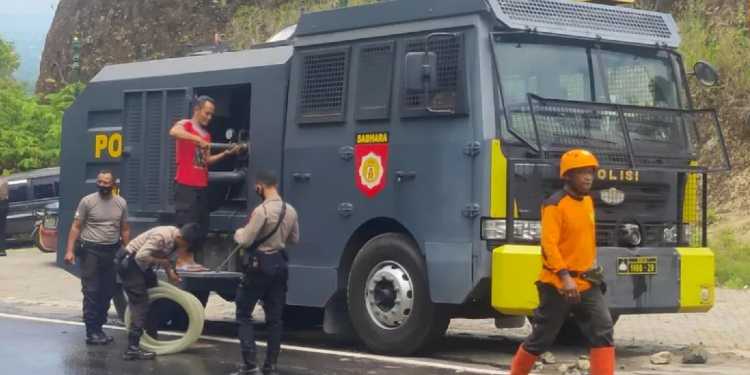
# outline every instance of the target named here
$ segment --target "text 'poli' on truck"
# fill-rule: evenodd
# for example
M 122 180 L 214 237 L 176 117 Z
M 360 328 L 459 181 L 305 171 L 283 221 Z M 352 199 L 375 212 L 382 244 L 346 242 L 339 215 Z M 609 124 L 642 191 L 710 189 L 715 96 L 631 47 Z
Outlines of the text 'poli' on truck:
M 61 227 L 66 234 L 78 200 L 93 189 L 97 171 L 108 167 L 122 177 L 121 192 L 129 203 L 131 223 L 136 234 L 153 226 L 174 223 L 174 141 L 167 132 L 177 119 L 190 117 L 190 98 L 205 94 L 217 99 L 217 113 L 209 128 L 214 138 L 251 143 L 251 155 L 215 164 L 210 173 L 211 236 L 198 261 L 215 268 L 232 250 L 231 235 L 258 201 L 253 191 L 255 171 L 266 168 L 279 172 L 284 197 L 300 211 L 301 242 L 291 253 L 287 314 L 297 324 L 322 324 L 325 332 L 354 332 L 374 352 L 409 355 L 442 336 L 451 318 L 496 318 L 499 327 L 521 324 L 538 302 L 534 283 L 541 267 L 539 209 L 545 197 L 560 188 L 557 160 L 564 151 L 576 147 L 592 150 L 602 163 L 593 191 L 597 212 L 598 263 L 605 268 L 609 304 L 614 315 L 706 311 L 714 304 L 714 258 L 706 240 L 707 172 L 730 168 L 715 111 L 692 109 L 687 74 L 677 49 L 680 39 L 672 16 L 629 8 L 555 0 L 399 0 L 302 15 L 291 38 L 244 51 L 106 66 L 90 83 L 65 116 L 63 129 Z M 184 288 L 206 298 L 210 290 L 232 301 L 240 269 L 234 257 L 223 272 L 184 274 Z M 700 64 L 696 72 L 702 80 L 713 81 L 711 66 Z

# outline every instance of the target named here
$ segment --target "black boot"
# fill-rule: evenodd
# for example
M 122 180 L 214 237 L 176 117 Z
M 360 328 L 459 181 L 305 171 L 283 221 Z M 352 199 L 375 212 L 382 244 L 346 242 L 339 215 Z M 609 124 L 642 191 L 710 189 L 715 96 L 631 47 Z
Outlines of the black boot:
M 139 345 L 140 339 L 142 335 L 142 329 L 135 329 L 129 333 L 128 339 L 129 343 L 127 349 L 123 355 L 123 359 L 128 360 L 133 360 L 137 359 L 142 360 L 154 359 L 156 355 L 154 352 L 149 351 L 141 349 Z
M 138 346 L 129 345 L 124 354 L 123 355 L 123 360 L 150 360 L 155 358 L 156 354 L 153 352 L 142 349 Z
M 261 369 L 256 366 L 250 367 L 248 365 L 244 364 L 243 365 L 242 364 L 237 372 L 230 373 L 232 374 L 229 375 L 262 375 Z
M 279 375 L 278 368 L 277 370 L 277 365 L 274 363 L 265 363 L 263 367 L 263 375 Z
M 86 344 L 89 345 L 106 345 L 110 343 L 110 340 L 108 340 L 112 338 L 107 336 L 102 333 L 96 332 L 92 332 L 94 333 L 87 333 L 86 338 Z
M 241 366 L 239 370 L 236 374 L 239 375 L 261 375 L 261 371 L 257 365 L 256 352 L 248 350 L 243 350 L 242 353 L 243 364 Z
M 278 375 L 277 364 L 278 357 L 280 353 L 276 350 L 271 349 L 267 352 L 263 367 L 263 375 Z
M 108 344 L 114 342 L 114 337 L 107 335 L 105 332 L 101 331 L 97 333 L 99 334 L 99 335 L 106 339 L 107 343 Z

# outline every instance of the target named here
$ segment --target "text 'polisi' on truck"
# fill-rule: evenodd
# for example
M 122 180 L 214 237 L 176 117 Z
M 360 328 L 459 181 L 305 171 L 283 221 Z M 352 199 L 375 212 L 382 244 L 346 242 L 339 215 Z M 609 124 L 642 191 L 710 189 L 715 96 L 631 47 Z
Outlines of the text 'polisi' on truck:
M 397 0 L 303 15 L 290 38 L 243 51 L 107 66 L 95 77 L 66 114 L 63 125 L 61 228 L 67 234 L 78 199 L 92 189 L 97 171 L 108 167 L 122 177 L 121 192 L 129 203 L 131 224 L 135 232 L 174 222 L 174 141 L 167 133 L 177 119 L 190 117 L 190 98 L 206 94 L 216 99 L 217 110 L 209 129 L 213 137 L 252 144 L 249 157 L 217 163 L 210 172 L 211 235 L 199 261 L 212 268 L 222 263 L 232 251 L 231 235 L 258 201 L 253 191 L 255 170 L 268 169 L 280 172 L 284 197 L 300 211 L 301 242 L 291 253 L 287 314 L 298 324 L 322 324 L 326 333 L 354 332 L 374 352 L 406 355 L 426 347 L 446 331 L 450 318 L 495 318 L 500 327 L 519 326 L 538 303 L 534 282 L 541 267 L 539 209 L 544 198 L 560 188 L 557 161 L 562 152 L 578 146 L 593 151 L 603 164 L 594 187 L 597 221 L 598 263 L 605 268 L 608 303 L 614 314 L 708 311 L 714 304 L 714 258 L 706 240 L 707 173 L 730 168 L 715 111 L 692 109 L 687 73 L 676 49 L 681 41 L 672 16 L 624 7 L 556 0 Z M 238 280 L 239 262 L 233 258 L 222 272 L 184 273 L 184 288 L 205 298 L 211 290 L 232 301 Z M 711 85 L 719 78 L 708 63 L 695 66 L 695 77 Z

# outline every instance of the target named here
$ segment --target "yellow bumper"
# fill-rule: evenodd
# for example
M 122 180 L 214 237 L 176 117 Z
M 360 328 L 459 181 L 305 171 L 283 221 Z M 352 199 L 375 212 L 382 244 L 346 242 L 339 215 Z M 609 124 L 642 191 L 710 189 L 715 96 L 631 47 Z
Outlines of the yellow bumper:
M 511 315 L 531 315 L 539 302 L 535 284 L 537 280 L 542 267 L 541 247 L 537 246 L 519 245 L 505 245 L 494 249 L 492 257 L 491 284 L 491 304 L 494 309 L 504 314 Z M 675 248 L 679 262 L 679 306 L 675 306 L 675 312 L 704 312 L 710 310 L 715 300 L 715 265 L 713 252 L 707 248 Z M 614 272 L 614 267 L 605 266 L 605 272 Z
M 491 286 L 491 301 L 493 308 L 504 314 L 511 315 L 530 315 L 539 303 L 537 290 L 535 284 L 542 268 L 541 248 L 537 246 L 513 245 L 505 245 L 494 249 L 492 257 Z
M 680 258 L 680 312 L 705 312 L 711 309 L 715 302 L 715 259 L 713 251 L 708 248 L 676 248 Z

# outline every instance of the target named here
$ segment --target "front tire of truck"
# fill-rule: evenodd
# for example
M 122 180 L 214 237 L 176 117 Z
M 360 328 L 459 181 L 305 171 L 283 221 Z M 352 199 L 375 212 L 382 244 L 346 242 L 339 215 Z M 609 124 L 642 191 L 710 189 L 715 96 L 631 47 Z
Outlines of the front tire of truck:
M 386 233 L 373 238 L 366 243 L 354 259 L 348 281 L 347 303 L 353 326 L 359 337 L 371 351 L 378 353 L 392 355 L 409 355 L 427 349 L 445 333 L 450 319 L 446 313 L 430 300 L 425 261 L 418 252 L 417 245 L 406 235 L 395 233 Z

